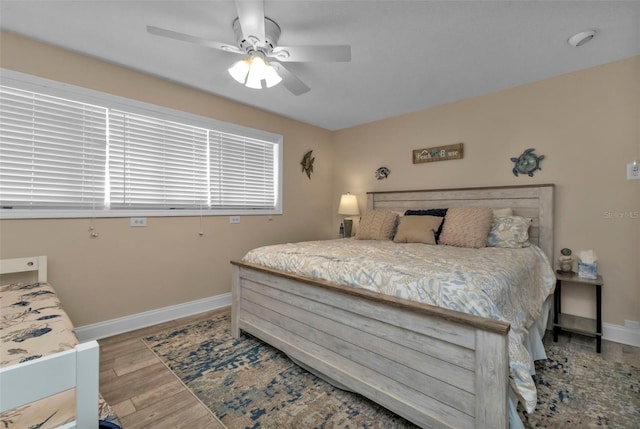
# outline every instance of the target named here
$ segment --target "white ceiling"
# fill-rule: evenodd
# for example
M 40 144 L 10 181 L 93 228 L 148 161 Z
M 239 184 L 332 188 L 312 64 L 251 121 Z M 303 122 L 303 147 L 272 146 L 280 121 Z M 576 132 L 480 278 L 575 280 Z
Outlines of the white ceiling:
M 265 14 L 279 24 L 282 29 L 279 45 L 312 45 L 351 44 L 353 61 L 346 63 L 288 63 L 287 67 L 312 88 L 310 92 L 296 97 L 280 85 L 269 89 L 253 90 L 235 83 L 225 70 L 241 56 L 230 53 L 150 35 L 145 31 L 148 24 L 221 42 L 234 43 L 235 39 L 231 24 L 236 16 L 234 1 L 156 1 L 152 0 L 106 1 L 50 1 L 0 0 L 0 28 L 177 82 L 326 129 L 335 130 L 528 83 L 640 54 L 640 1 L 305 1 L 265 1 Z M 579 48 L 571 47 L 566 41 L 572 34 L 586 29 L 596 29 L 599 33 L 591 42 Z

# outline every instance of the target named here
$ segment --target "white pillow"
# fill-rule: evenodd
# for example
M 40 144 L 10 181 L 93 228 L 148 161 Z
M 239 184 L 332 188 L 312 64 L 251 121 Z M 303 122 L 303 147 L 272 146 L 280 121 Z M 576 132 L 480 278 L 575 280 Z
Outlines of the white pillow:
M 513 211 L 512 208 L 502 208 L 498 209 L 493 209 L 493 215 L 494 217 L 511 216 L 513 215 Z

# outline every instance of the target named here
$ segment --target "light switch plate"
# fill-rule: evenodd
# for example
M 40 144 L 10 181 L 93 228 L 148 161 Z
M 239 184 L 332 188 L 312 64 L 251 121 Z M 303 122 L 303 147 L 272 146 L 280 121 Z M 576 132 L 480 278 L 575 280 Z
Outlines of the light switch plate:
M 631 163 L 627 164 L 627 179 L 630 180 L 640 180 L 640 163 Z

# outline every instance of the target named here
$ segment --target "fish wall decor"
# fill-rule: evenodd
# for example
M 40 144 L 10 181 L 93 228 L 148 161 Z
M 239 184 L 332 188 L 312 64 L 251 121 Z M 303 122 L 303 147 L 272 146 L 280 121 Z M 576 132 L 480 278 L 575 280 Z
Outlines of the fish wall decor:
M 312 150 L 309 150 L 304 156 L 300 164 L 301 164 L 302 168 L 302 172 L 305 172 L 309 179 L 311 178 L 311 174 L 313 171 L 313 164 L 315 160 L 315 157 L 312 157 Z

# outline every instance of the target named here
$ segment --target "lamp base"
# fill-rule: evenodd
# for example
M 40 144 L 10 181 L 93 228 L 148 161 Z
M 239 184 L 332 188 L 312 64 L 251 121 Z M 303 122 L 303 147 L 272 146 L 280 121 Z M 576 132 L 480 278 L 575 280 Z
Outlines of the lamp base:
M 345 238 L 347 238 L 351 237 L 352 231 L 353 220 L 348 218 L 345 218 L 344 221 L 344 234 Z

